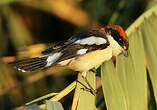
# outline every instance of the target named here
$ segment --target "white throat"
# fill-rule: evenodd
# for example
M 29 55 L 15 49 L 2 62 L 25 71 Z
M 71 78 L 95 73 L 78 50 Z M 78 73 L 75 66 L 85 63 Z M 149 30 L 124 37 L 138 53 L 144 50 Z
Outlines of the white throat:
M 112 55 L 115 56 L 119 55 L 122 51 L 122 47 L 116 42 L 118 41 L 115 41 L 111 35 L 107 35 L 108 40 L 112 49 Z

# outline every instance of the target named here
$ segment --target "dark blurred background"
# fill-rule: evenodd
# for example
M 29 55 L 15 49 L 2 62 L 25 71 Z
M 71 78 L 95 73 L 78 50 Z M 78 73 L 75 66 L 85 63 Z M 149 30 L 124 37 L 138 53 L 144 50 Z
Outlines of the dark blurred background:
M 59 92 L 67 86 L 77 78 L 77 73 L 69 70 L 63 70 L 63 68 L 57 67 L 46 70 L 39 71 L 33 72 L 23 73 L 14 68 L 6 63 L 18 59 L 29 57 L 33 57 L 41 55 L 40 52 L 49 47 L 57 42 L 62 41 L 69 38 L 75 33 L 105 26 L 105 25 L 114 24 L 121 25 L 125 29 L 135 21 L 142 13 L 156 4 L 156 0 L 0 0 L 0 110 L 8 110 L 19 106 L 34 99 L 52 92 Z M 67 96 L 63 99 L 61 101 L 65 110 L 70 109 L 72 101 L 73 96 L 73 92 Z

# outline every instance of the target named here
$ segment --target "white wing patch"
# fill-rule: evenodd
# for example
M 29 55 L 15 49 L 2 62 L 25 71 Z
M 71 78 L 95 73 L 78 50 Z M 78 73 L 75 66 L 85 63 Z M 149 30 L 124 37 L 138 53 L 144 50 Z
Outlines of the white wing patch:
M 98 45 L 105 44 L 107 42 L 106 39 L 99 37 L 92 36 L 90 37 L 78 40 L 73 43 L 77 44 L 79 44 L 86 45 L 84 44 L 91 45 L 95 44 Z
M 55 53 L 50 56 L 49 55 L 46 61 L 47 61 L 47 63 L 46 67 L 50 66 L 54 63 L 61 57 L 62 53 L 60 52 L 56 53 Z
M 77 54 L 81 55 L 86 53 L 88 49 L 81 49 L 77 51 Z
M 18 68 L 19 71 L 26 72 L 25 70 Z

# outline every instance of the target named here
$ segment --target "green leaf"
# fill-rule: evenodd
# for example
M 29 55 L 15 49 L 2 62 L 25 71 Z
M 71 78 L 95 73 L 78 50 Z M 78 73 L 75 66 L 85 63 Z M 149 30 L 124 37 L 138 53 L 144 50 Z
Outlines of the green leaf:
M 141 56 L 142 55 L 138 55 L 141 57 L 146 56 L 144 57 L 146 68 L 148 69 L 149 73 L 153 88 L 154 92 L 154 94 L 156 102 L 157 102 L 157 73 L 156 75 L 157 67 L 156 69 L 157 63 L 157 56 L 156 58 L 157 52 L 157 43 L 154 41 L 157 41 L 156 33 L 157 31 L 156 32 L 157 26 L 157 4 L 156 6 L 152 8 L 146 12 L 135 22 L 128 28 L 127 32 L 129 35 L 137 29 L 140 34 L 136 37 L 139 37 L 143 39 L 143 43 L 144 51 L 145 54 Z M 137 47 L 138 46 L 134 47 L 137 48 Z M 139 49 L 138 51 L 140 51 Z
M 156 6 L 146 12 L 135 21 L 127 30 L 127 34 L 129 37 L 129 57 L 127 58 L 121 55 L 116 59 L 116 66 L 113 65 L 112 62 L 106 62 L 103 66 L 102 64 L 101 71 L 102 85 L 105 99 L 107 108 L 109 110 L 148 110 L 148 102 L 150 105 L 150 103 L 148 99 L 148 91 L 147 86 L 148 88 L 146 71 L 148 68 L 148 71 L 152 85 L 154 93 L 155 99 L 157 102 L 157 73 L 156 75 L 157 67 L 157 42 L 156 44 L 157 39 L 156 35 L 157 29 L 157 4 Z M 153 95 L 153 92 L 149 93 Z
M 117 62 L 117 74 L 120 80 L 121 84 L 122 87 L 125 94 L 125 96 L 127 100 L 127 102 L 126 102 L 128 110 L 146 110 L 147 108 L 147 81 L 145 65 L 144 58 L 144 51 L 142 43 L 142 37 L 139 37 L 140 33 L 134 31 L 134 33 L 130 34 L 129 38 L 130 44 L 129 52 L 130 54 L 128 58 L 124 58 L 124 56 L 122 56 L 118 57 Z
M 62 104 L 60 102 L 54 101 L 46 100 L 46 107 L 47 109 L 45 110 L 63 110 Z
M 72 110 L 92 110 L 96 109 L 95 104 L 95 96 L 89 92 L 84 90 L 85 88 L 85 87 L 89 88 L 88 86 L 82 77 L 81 73 L 78 74 L 78 79 L 79 82 L 78 81 L 77 83 L 75 92 L 72 106 Z M 88 80 L 90 84 L 93 88 L 94 90 L 96 87 L 96 83 L 95 74 L 92 72 L 88 72 L 87 75 L 87 80 Z M 78 83 L 80 82 L 81 82 L 82 83 Z M 83 87 L 84 89 L 82 89 Z
M 157 39 L 156 35 L 157 31 L 156 28 L 157 30 L 157 11 L 156 12 L 155 9 L 156 9 L 157 10 L 157 6 L 155 7 L 153 12 L 152 13 L 151 17 L 145 19 L 146 22 L 143 23 L 141 28 L 142 32 L 143 38 L 144 47 L 145 51 L 146 65 L 148 69 L 149 73 L 153 88 L 154 92 L 154 95 L 157 103 L 157 42 L 156 44 Z
M 74 82 L 70 84 L 70 85 L 60 92 L 58 93 L 51 93 L 36 99 L 30 102 L 26 103 L 26 105 L 28 105 L 36 103 L 43 101 L 47 99 L 50 99 L 52 101 L 57 101 L 64 97 L 65 96 L 69 93 L 74 89 L 76 85 L 76 81 L 74 81 Z
M 49 100 L 53 101 L 58 101 L 59 100 L 71 92 L 76 86 L 76 81 L 75 81 L 72 83 L 67 87 L 55 96 Z
M 116 72 L 113 65 L 111 61 L 104 63 L 101 67 L 101 78 L 102 86 L 103 90 L 106 103 L 107 109 L 110 110 L 127 110 L 126 101 L 125 94 L 124 96 L 123 90 L 121 86 L 120 82 L 117 76 L 116 77 Z
M 39 98 L 36 99 L 30 102 L 26 103 L 26 105 L 29 105 L 37 103 L 43 101 L 47 99 L 51 99 L 49 98 L 53 97 L 57 95 L 57 93 L 52 93 L 48 94 Z
M 16 109 L 14 110 L 44 110 L 38 107 L 39 106 L 31 105 L 27 105 L 25 106 L 19 107 Z

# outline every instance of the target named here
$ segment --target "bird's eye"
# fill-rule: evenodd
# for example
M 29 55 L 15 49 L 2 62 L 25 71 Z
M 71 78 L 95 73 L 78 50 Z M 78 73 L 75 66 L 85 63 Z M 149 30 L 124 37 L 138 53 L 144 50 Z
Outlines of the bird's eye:
M 122 45 L 123 43 L 123 39 L 119 38 L 119 41 Z

